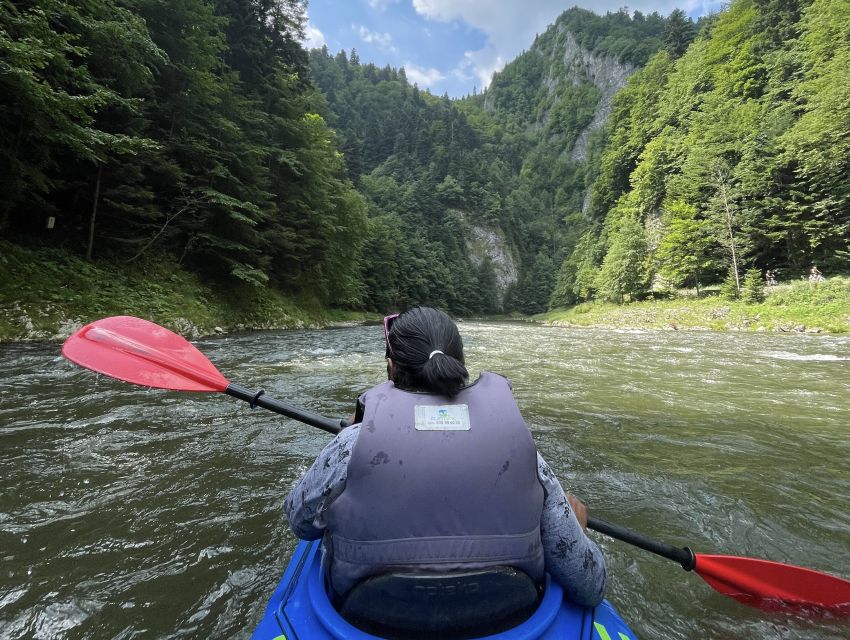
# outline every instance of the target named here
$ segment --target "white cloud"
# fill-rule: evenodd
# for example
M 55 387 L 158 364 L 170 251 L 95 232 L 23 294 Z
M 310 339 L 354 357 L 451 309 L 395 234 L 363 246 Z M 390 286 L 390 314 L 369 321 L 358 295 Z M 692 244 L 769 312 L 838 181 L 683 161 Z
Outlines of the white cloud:
M 316 27 L 308 23 L 305 29 L 305 35 L 304 44 L 307 49 L 315 48 L 320 48 L 326 44 L 325 38 L 322 32 Z
M 352 29 L 357 31 L 362 41 L 371 44 L 375 44 L 384 49 L 390 51 L 394 51 L 396 50 L 392 43 L 392 38 L 390 34 L 373 31 L 362 25 L 352 25 Z
M 428 19 L 441 22 L 460 21 L 480 30 L 486 35 L 487 44 L 479 50 L 466 53 L 464 59 L 453 73 L 472 74 L 481 80 L 482 88 L 488 85 L 494 71 L 499 71 L 507 61 L 514 59 L 521 51 L 531 46 L 535 35 L 544 31 L 570 5 L 562 0 L 500 0 L 497 4 L 491 0 L 412 0 L 413 7 L 420 15 Z M 667 16 L 674 8 L 681 7 L 689 14 L 695 10 L 700 13 L 719 8 L 723 0 L 637 0 L 627 3 L 622 0 L 577 0 L 576 4 L 600 14 L 617 11 L 626 4 L 630 12 L 638 10 L 644 13 L 658 12 Z
M 408 79 L 422 87 L 429 87 L 445 78 L 445 74 L 434 68 L 423 68 L 409 62 L 404 64 L 406 75 Z
M 400 0 L 367 0 L 367 3 L 371 8 L 380 10 L 382 11 L 386 9 L 388 5 L 397 3 Z
M 494 73 L 501 70 L 505 65 L 508 62 L 491 47 L 487 47 L 478 51 L 468 51 L 464 53 L 464 59 L 460 66 L 455 69 L 455 74 L 462 74 L 465 78 L 470 78 L 470 71 L 473 77 L 477 77 L 478 83 L 475 85 L 480 89 L 488 87 Z

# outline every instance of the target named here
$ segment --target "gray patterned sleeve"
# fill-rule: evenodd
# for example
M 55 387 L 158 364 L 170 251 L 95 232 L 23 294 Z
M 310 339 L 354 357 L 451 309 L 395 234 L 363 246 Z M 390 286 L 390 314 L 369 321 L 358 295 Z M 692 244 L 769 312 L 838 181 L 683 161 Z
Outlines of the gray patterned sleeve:
M 284 509 L 293 533 L 301 539 L 312 540 L 322 537 L 325 528 L 324 513 L 327 506 L 343 491 L 347 477 L 348 463 L 359 433 L 360 424 L 356 424 L 343 429 L 322 451 L 314 462 L 291 491 L 285 500 Z
M 545 491 L 544 509 L 541 521 L 541 531 L 546 571 L 565 589 L 570 600 L 586 606 L 595 606 L 603 600 L 607 585 L 607 573 L 604 556 L 596 544 L 587 537 L 576 517 L 557 478 L 538 452 L 538 475 Z

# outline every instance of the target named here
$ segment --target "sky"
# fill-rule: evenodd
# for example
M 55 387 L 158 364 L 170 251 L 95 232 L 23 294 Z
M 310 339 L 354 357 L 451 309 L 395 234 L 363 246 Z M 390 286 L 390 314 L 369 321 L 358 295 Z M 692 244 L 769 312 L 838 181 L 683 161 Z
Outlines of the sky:
M 619 10 L 625 3 L 621 0 L 572 1 L 568 0 L 309 0 L 306 46 L 311 48 L 326 45 L 333 55 L 343 48 L 347 53 L 355 48 L 362 63 L 372 62 L 378 66 L 404 67 L 408 80 L 438 95 L 445 93 L 452 97 L 460 97 L 486 88 L 493 74 L 531 45 L 536 33 L 541 33 L 564 11 L 575 4 L 599 13 Z M 637 0 L 627 5 L 630 12 L 638 10 L 646 14 L 656 11 L 667 16 L 674 8 L 681 8 L 693 18 L 719 10 L 724 0 Z

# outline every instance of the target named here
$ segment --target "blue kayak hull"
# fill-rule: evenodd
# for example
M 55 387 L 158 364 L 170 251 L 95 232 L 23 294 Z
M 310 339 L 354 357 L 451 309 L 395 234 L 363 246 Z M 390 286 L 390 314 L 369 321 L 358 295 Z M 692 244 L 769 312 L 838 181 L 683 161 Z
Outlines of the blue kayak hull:
M 320 563 L 319 541 L 301 542 L 297 547 L 280 583 L 274 593 L 260 623 L 252 636 L 252 640 L 380 640 L 375 636 L 368 634 L 349 624 L 335 610 L 326 594 Z M 607 600 L 595 608 L 580 607 L 565 601 L 560 586 L 548 580 L 543 600 L 535 613 L 523 623 L 505 632 L 486 637 L 491 640 L 637 640 L 634 634 Z

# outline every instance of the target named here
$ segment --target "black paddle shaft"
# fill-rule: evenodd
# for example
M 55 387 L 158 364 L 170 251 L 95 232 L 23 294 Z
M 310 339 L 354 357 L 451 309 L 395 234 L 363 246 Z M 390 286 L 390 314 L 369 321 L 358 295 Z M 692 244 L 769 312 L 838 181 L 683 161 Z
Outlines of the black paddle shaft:
M 317 427 L 332 434 L 338 434 L 342 428 L 348 424 L 346 420 L 334 420 L 274 399 L 265 395 L 263 390 L 256 391 L 231 383 L 225 390 L 226 394 L 244 401 L 249 402 L 252 408 L 258 406 L 286 416 L 306 424 Z
M 592 517 L 587 517 L 587 525 L 590 529 L 604 534 L 610 537 L 615 538 L 679 563 L 686 570 L 691 571 L 696 566 L 696 558 L 694 552 L 688 547 L 679 548 L 645 536 L 627 528 Z

